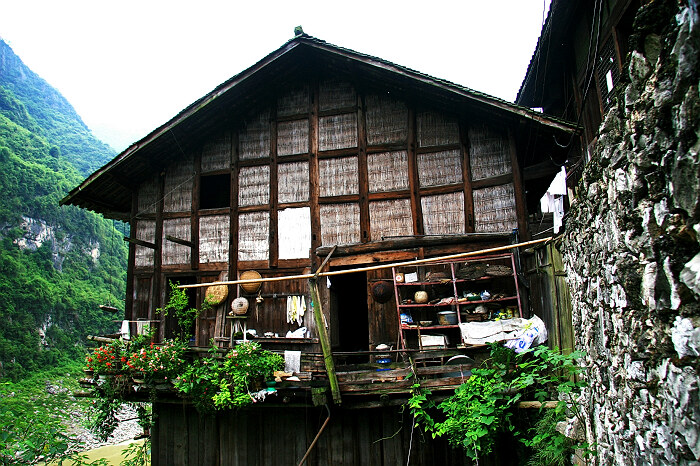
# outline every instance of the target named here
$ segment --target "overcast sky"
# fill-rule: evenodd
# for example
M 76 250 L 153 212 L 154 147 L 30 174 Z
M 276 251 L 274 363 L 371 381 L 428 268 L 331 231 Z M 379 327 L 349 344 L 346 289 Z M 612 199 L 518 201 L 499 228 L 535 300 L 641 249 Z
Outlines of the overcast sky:
M 248 67 L 292 38 L 294 26 L 301 25 L 306 33 L 333 44 L 371 55 L 511 101 L 515 98 L 536 44 L 549 0 L 456 0 L 452 2 L 434 1 L 293 1 L 133 0 L 0 0 L 0 36 L 30 68 L 62 93 L 98 137 L 120 151 L 170 119 L 185 107 L 224 81 Z

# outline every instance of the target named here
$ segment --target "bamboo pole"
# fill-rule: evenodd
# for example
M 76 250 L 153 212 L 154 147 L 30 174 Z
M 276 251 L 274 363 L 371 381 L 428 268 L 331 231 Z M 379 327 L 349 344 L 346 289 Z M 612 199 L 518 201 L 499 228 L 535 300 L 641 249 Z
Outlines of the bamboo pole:
M 322 272 L 315 274 L 306 274 L 243 280 L 223 281 L 195 284 L 183 285 L 179 285 L 178 288 L 191 288 L 206 287 L 216 285 L 233 285 L 249 283 L 273 282 L 314 278 L 312 277 L 332 276 L 358 272 L 366 272 L 396 267 L 400 267 L 469 257 L 500 252 L 523 247 L 527 247 L 553 240 L 552 236 L 541 239 L 518 243 L 510 245 L 442 256 L 430 258 L 372 266 L 350 269 Z
M 328 262 L 335 249 L 333 248 L 323 262 L 312 276 L 308 280 L 315 324 L 318 335 L 321 345 L 327 374 L 334 403 L 340 405 L 341 399 L 338 382 L 332 355 L 332 350 L 330 340 L 324 324 L 322 309 L 318 294 L 317 279 L 319 273 Z

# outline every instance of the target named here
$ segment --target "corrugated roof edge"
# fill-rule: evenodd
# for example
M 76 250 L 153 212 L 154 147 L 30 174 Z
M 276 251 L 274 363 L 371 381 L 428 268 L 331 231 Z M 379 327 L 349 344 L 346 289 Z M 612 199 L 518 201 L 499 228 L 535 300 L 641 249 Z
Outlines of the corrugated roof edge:
M 416 79 L 431 82 L 438 86 L 473 98 L 483 103 L 493 105 L 498 108 L 538 122 L 548 124 L 563 131 L 574 132 L 578 130 L 577 125 L 564 120 L 542 114 L 533 110 L 452 82 L 425 74 L 383 59 L 332 44 L 304 33 L 296 36 L 254 64 L 219 85 L 213 90 L 185 108 L 165 123 L 149 133 L 144 137 L 131 145 L 109 162 L 86 178 L 81 184 L 72 190 L 60 201 L 60 205 L 69 204 L 76 195 L 104 173 L 112 169 L 150 143 L 157 139 L 234 86 L 239 82 L 252 76 L 258 70 L 301 44 L 305 44 L 332 52 L 336 52 L 363 61 L 374 61 Z

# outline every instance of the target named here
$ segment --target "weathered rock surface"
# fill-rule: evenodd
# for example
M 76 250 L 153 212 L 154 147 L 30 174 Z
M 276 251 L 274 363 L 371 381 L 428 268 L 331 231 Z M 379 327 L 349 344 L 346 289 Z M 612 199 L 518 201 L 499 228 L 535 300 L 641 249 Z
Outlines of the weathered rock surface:
M 629 60 L 629 82 L 619 95 L 619 105 L 611 110 L 603 122 L 594 156 L 584 172 L 578 198 L 568 213 L 564 246 L 565 261 L 572 297 L 574 327 L 577 347 L 587 352 L 588 384 L 582 404 L 587 410 L 587 440 L 597 445 L 596 463 L 630 465 L 700 464 L 700 255 L 700 100 L 698 93 L 700 42 L 700 24 L 694 1 L 663 21 L 658 17 L 678 5 L 668 0 L 649 3 L 642 14 L 656 18 L 657 30 L 637 24 L 641 40 Z

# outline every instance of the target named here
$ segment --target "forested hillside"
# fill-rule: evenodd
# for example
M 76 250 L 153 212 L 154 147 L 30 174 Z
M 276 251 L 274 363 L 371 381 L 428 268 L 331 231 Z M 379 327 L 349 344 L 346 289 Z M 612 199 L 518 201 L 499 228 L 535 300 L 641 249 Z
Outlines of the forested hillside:
M 0 349 L 0 377 L 19 378 L 34 370 L 80 355 L 85 334 L 116 331 L 121 313 L 111 314 L 100 309 L 99 304 L 107 304 L 123 309 L 127 249 L 121 239 L 124 226 L 75 207 L 59 207 L 59 200 L 86 176 L 114 156 L 114 152 L 94 137 L 72 107 L 58 92 L 24 65 L 7 44 L 0 40 L 0 200 Z

